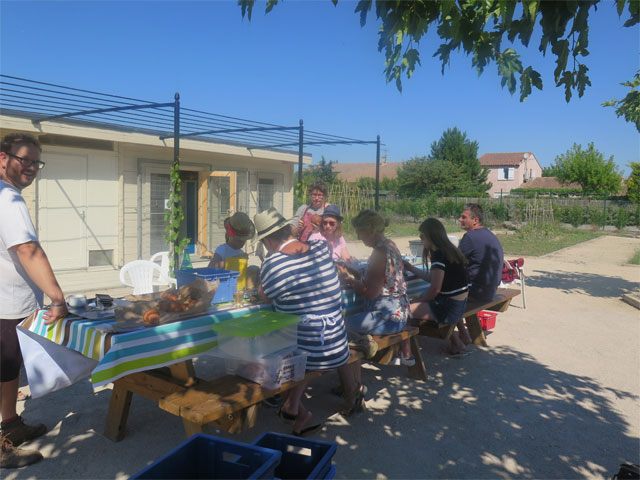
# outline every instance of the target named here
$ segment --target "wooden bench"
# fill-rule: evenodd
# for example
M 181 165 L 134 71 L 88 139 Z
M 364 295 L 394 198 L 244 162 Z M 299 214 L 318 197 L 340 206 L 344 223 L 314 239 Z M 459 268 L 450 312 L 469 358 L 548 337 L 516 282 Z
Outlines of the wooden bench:
M 210 423 L 217 428 L 232 433 L 238 433 L 254 426 L 260 402 L 265 399 L 287 390 L 299 383 L 291 381 L 274 390 L 264 389 L 258 384 L 234 375 L 228 375 L 209 381 L 200 380 L 196 376 L 191 360 L 165 368 L 131 374 L 114 382 L 105 429 L 105 437 L 117 442 L 123 438 L 133 393 L 155 401 L 160 408 L 182 418 L 187 437 L 203 431 L 203 426 Z M 387 364 L 393 359 L 401 341 L 409 339 L 416 364 L 408 369 L 408 377 L 420 380 L 426 380 L 426 371 L 416 339 L 419 329 L 415 327 L 409 327 L 396 334 L 372 337 L 378 344 L 378 352 L 374 358 L 366 361 Z M 349 363 L 364 359 L 364 354 L 352 348 Z M 306 374 L 305 380 L 311 380 L 326 372 L 313 371 Z
M 480 311 L 487 310 L 499 312 L 503 312 L 507 310 L 513 298 L 520 294 L 520 290 L 515 289 L 499 288 L 491 301 L 487 302 L 469 301 L 463 316 L 472 340 L 475 345 L 487 346 L 486 340 L 478 315 Z M 454 332 L 456 325 L 451 325 L 437 324 L 431 321 L 423 322 L 419 327 L 420 331 L 420 335 L 444 339 L 448 340 Z

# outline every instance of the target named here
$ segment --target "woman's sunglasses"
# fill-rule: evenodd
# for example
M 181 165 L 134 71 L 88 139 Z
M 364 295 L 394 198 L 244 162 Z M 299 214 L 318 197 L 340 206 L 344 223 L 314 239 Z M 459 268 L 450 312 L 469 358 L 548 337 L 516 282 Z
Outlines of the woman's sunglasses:
M 323 220 L 322 223 L 324 225 L 334 226 L 338 224 L 337 223 L 336 221 L 327 220 Z

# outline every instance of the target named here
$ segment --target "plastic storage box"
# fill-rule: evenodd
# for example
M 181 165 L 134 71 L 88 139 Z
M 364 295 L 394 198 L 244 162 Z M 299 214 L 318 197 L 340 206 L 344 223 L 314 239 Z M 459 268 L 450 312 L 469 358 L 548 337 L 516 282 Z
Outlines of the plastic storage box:
M 274 472 L 283 454 L 279 451 L 255 445 L 249 445 L 204 434 L 197 434 L 131 478 L 138 479 L 253 479 L 274 478 Z
M 204 267 L 202 268 L 197 268 L 181 270 L 176 270 L 175 275 L 178 287 L 193 282 L 197 276 L 210 281 L 220 280 L 219 286 L 212 301 L 212 304 L 228 302 L 233 301 L 233 293 L 236 291 L 239 272 L 229 270 Z
M 422 255 L 424 247 L 423 242 L 420 240 L 411 240 L 409 241 L 409 245 L 410 251 L 412 256 L 422 258 Z
M 211 328 L 218 333 L 218 345 L 214 355 L 247 360 L 254 360 L 279 351 L 295 348 L 297 344 L 297 323 L 302 319 L 298 316 L 265 310 L 261 310 L 215 324 Z
M 494 328 L 496 323 L 497 313 L 484 311 L 480 311 L 478 314 L 482 329 L 486 331 Z
M 253 444 L 258 446 L 279 451 L 283 454 L 280 463 L 275 470 L 275 477 L 282 479 L 315 479 L 334 478 L 336 472 L 331 462 L 337 448 L 337 444 L 328 442 L 306 439 L 293 436 L 267 432 L 256 439 Z
M 288 381 L 300 381 L 304 379 L 306 368 L 307 353 L 301 350 L 293 348 L 273 353 L 254 360 L 249 360 L 226 357 L 225 362 L 226 371 L 228 374 L 237 375 L 255 382 L 268 389 L 275 389 L 280 387 L 284 383 Z

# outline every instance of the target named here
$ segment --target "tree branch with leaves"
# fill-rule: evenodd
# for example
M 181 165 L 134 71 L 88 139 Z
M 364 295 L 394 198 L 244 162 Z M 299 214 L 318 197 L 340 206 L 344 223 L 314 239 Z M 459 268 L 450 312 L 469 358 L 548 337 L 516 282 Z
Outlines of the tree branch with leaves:
M 535 29 L 538 25 L 543 32 L 537 50 L 544 56 L 550 50 L 555 58 L 556 67 L 553 73 L 554 84 L 565 89 L 565 101 L 569 102 L 575 92 L 581 97 L 587 87 L 591 85 L 586 58 L 589 54 L 589 13 L 597 9 L 601 0 L 526 0 L 518 2 L 511 0 L 414 0 L 410 1 L 359 0 L 353 13 L 359 14 L 361 27 L 366 24 L 369 12 L 375 7 L 375 14 L 380 23 L 378 50 L 385 55 L 384 72 L 387 82 L 394 82 L 398 90 L 402 91 L 402 78 L 410 79 L 421 62 L 418 48 L 421 39 L 434 30 L 442 43 L 432 56 L 440 58 L 442 75 L 450 64 L 452 53 L 461 52 L 471 57 L 471 63 L 480 76 L 489 65 L 496 64 L 501 83 L 513 95 L 519 89 L 520 101 L 526 100 L 534 88 L 542 91 L 543 81 L 541 74 L 530 65 L 525 65 L 516 48 L 516 43 L 528 48 Z M 617 0 L 605 3 L 615 5 L 621 20 L 626 8 L 628 16 L 622 26 L 629 27 L 638 24 L 640 16 L 640 0 Z M 255 0 L 238 0 L 243 15 L 250 20 Z M 279 0 L 267 0 L 266 13 L 270 12 L 277 4 Z M 335 6 L 339 0 L 331 0 Z

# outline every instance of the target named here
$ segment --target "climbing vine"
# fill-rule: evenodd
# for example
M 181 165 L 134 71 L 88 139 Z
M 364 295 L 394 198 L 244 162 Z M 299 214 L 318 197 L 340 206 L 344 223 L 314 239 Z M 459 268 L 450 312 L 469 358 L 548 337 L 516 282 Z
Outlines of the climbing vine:
M 184 218 L 184 214 L 181 205 L 181 181 L 179 173 L 179 157 L 173 164 L 170 171 L 170 186 L 168 203 L 164 218 L 165 222 L 165 240 L 169 246 L 170 271 L 172 276 L 174 271 L 175 259 L 180 257 L 185 248 L 189 243 L 190 239 L 186 238 L 180 239 L 180 227 Z

